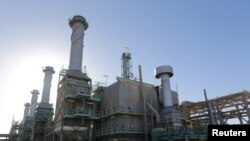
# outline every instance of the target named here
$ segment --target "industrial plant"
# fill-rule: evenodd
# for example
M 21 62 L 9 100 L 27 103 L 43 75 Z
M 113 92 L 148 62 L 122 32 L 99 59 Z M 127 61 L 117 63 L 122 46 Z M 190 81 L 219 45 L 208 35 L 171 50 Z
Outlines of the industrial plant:
M 57 87 L 57 95 L 56 104 L 52 105 L 49 101 L 50 97 L 51 82 L 54 76 L 55 71 L 52 66 L 45 66 L 43 69 L 44 75 L 43 88 L 41 93 L 35 89 L 31 92 L 31 101 L 24 104 L 24 112 L 22 122 L 13 121 L 9 134 L 0 134 L 0 140 L 17 141 L 172 141 L 176 140 L 195 141 L 206 141 L 208 137 L 207 129 L 209 125 L 215 125 L 228 124 L 228 120 L 237 118 L 240 124 L 250 124 L 250 91 L 244 91 L 219 97 L 212 99 L 207 99 L 205 89 L 204 92 L 205 100 L 198 102 L 184 101 L 180 103 L 178 97 L 178 92 L 171 89 L 171 77 L 174 77 L 174 69 L 171 65 L 156 66 L 155 71 L 155 79 L 159 79 L 159 85 L 154 85 L 143 81 L 142 70 L 142 66 L 138 66 L 139 77 L 135 80 L 132 71 L 132 54 L 128 51 L 123 52 L 121 56 L 122 68 L 122 75 L 116 78 L 116 82 L 110 85 L 103 85 L 100 83 L 93 85 L 91 77 L 84 71 L 82 62 L 84 45 L 83 44 L 85 32 L 88 28 L 88 23 L 84 17 L 78 15 L 69 20 L 69 25 L 72 29 L 71 42 L 71 47 L 69 63 L 69 67 L 59 70 L 59 79 Z M 41 101 L 37 102 L 38 96 L 41 96 Z

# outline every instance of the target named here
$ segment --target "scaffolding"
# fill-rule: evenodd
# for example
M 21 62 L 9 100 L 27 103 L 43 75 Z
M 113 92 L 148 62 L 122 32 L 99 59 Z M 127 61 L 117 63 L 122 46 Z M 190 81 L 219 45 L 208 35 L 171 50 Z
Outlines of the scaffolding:
M 18 134 L 17 141 L 31 141 L 32 133 L 33 124 L 34 120 L 34 117 L 26 116 L 25 120 L 20 124 Z
M 239 120 L 239 124 L 250 124 L 250 92 L 248 91 L 237 92 L 239 93 L 230 94 L 225 96 L 219 97 L 209 100 L 212 106 L 212 113 L 214 117 L 214 119 L 218 120 L 219 125 L 220 124 L 228 124 L 228 120 L 233 119 L 237 119 Z M 190 102 L 186 102 L 182 103 L 182 109 L 184 116 L 187 120 L 191 120 L 193 124 L 200 125 L 208 125 L 209 123 L 209 119 L 207 107 L 207 103 L 204 101 L 200 102 L 196 102 L 198 103 Z
M 34 141 L 52 141 L 52 137 L 51 130 L 52 126 L 53 108 L 52 104 L 46 104 L 46 106 L 44 107 L 40 104 L 36 109 L 34 124 L 33 124 L 32 139 Z
M 74 72 L 64 69 L 60 72 L 59 79 L 56 110 L 54 120 L 54 131 L 57 136 L 55 136 L 55 140 L 59 140 L 61 141 L 65 140 L 69 141 L 74 140 L 93 140 L 93 127 L 96 123 L 95 121 L 99 119 L 99 115 L 98 111 L 97 106 L 100 101 L 100 96 L 99 92 L 102 88 L 99 88 L 92 92 L 92 81 L 85 73 L 79 72 Z

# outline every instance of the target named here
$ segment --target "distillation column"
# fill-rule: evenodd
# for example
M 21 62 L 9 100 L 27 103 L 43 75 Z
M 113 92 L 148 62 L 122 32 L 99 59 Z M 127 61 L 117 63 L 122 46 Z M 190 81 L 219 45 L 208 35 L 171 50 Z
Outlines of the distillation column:
M 71 42 L 70 63 L 69 61 L 69 70 L 80 71 L 82 71 L 82 65 L 83 47 L 84 47 L 83 43 L 84 35 L 84 31 L 87 30 L 88 26 L 88 23 L 87 23 L 85 18 L 81 16 L 74 16 L 72 20 L 70 20 L 69 24 L 72 29 Z
M 30 112 L 29 116 L 32 117 L 34 117 L 35 110 L 36 108 L 37 102 L 39 91 L 38 90 L 34 90 L 30 93 L 32 94 L 31 105 Z

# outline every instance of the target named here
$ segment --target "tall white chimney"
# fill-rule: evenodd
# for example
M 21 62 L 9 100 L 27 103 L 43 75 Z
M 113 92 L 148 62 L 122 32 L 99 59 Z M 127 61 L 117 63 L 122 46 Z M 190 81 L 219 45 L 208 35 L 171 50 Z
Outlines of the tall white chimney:
M 87 23 L 85 18 L 81 16 L 74 16 L 69 22 L 70 27 L 72 28 L 71 43 L 71 50 L 70 55 L 69 70 L 83 71 L 82 70 L 82 63 L 83 47 L 84 31 L 87 30 L 88 26 L 88 23 Z
M 160 77 L 161 81 L 162 93 L 163 99 L 163 103 L 164 107 L 174 106 L 173 105 L 173 101 L 171 91 L 170 85 L 170 81 L 169 78 L 173 76 L 173 70 L 171 66 L 169 66 L 165 65 L 167 66 L 160 66 L 155 69 L 155 77 L 159 79 Z
M 31 93 L 32 95 L 31 103 L 30 112 L 29 116 L 34 117 L 35 110 L 36 108 L 37 102 L 39 91 L 34 89 Z
M 25 121 L 25 119 L 29 114 L 30 107 L 30 103 L 25 103 L 24 105 L 25 107 L 24 112 L 23 121 Z
M 54 67 L 46 66 L 44 70 L 43 68 L 43 71 L 45 74 L 43 87 L 42 96 L 41 103 L 49 103 L 50 93 L 51 86 L 52 76 L 55 72 L 53 68 Z

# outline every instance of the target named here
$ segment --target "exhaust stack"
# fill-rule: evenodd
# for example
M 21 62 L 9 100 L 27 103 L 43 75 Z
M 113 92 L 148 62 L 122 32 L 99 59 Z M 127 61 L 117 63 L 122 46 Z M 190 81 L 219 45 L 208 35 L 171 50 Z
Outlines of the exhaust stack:
M 173 70 L 171 66 L 165 65 L 167 66 L 160 66 L 155 69 L 155 76 L 158 80 L 160 77 L 161 81 L 162 92 L 163 100 L 163 106 L 166 107 L 172 107 L 173 105 L 171 90 L 170 86 L 170 82 L 169 78 L 173 76 Z
M 30 117 L 34 117 L 35 110 L 36 108 L 37 102 L 39 91 L 34 89 L 31 93 L 32 95 L 31 103 L 30 114 L 29 115 Z
M 24 105 L 25 107 L 23 119 L 24 122 L 26 118 L 29 114 L 30 107 L 30 103 L 25 103 Z
M 80 71 L 81 73 L 82 69 L 82 63 L 83 47 L 84 31 L 87 30 L 88 26 L 88 23 L 87 23 L 85 18 L 81 16 L 77 15 L 79 16 L 74 16 L 71 20 L 70 18 L 69 24 L 72 29 L 71 42 L 70 63 L 69 61 L 69 70 Z
M 55 72 L 53 68 L 54 67 L 46 66 L 44 70 L 43 68 L 43 72 L 45 73 L 44 82 L 43 88 L 42 95 L 41 103 L 49 103 L 50 94 L 51 84 L 52 76 Z

